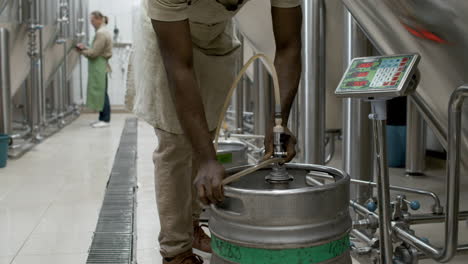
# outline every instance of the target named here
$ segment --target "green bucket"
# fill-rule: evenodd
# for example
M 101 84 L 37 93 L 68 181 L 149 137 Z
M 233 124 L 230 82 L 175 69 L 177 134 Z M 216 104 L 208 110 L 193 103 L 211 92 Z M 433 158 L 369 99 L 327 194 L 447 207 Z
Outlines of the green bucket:
M 7 163 L 8 155 L 8 150 L 10 141 L 10 137 L 9 136 L 4 134 L 0 134 L 0 168 L 5 168 Z

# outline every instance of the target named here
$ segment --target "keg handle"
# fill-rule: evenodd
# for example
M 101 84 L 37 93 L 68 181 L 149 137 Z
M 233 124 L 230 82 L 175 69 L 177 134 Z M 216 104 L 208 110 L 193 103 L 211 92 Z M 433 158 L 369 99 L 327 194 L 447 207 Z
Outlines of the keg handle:
M 242 213 L 236 212 L 220 209 L 214 204 L 210 205 L 212 211 L 221 216 L 225 218 L 233 220 L 237 220 L 244 219 L 248 217 L 248 215 L 246 212 L 245 203 L 243 199 L 242 195 L 238 194 L 233 191 L 229 189 L 225 189 L 225 194 L 224 192 L 225 197 L 237 199 L 241 201 L 244 209 Z

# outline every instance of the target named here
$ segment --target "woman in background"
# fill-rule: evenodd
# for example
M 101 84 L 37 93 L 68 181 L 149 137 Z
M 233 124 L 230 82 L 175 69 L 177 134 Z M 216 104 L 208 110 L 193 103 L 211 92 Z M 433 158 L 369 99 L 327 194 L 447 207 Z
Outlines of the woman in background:
M 99 111 L 99 121 L 91 123 L 92 128 L 101 128 L 109 126 L 111 118 L 111 110 L 109 98 L 107 91 L 108 85 L 108 77 L 107 75 L 110 71 L 108 61 L 112 56 L 112 39 L 111 34 L 105 27 L 108 22 L 108 18 L 98 11 L 91 12 L 91 23 L 96 30 L 96 34 L 91 47 L 87 47 L 81 43 L 77 45 L 77 50 L 89 60 L 88 73 L 88 78 L 87 101 L 86 106 L 90 109 Z

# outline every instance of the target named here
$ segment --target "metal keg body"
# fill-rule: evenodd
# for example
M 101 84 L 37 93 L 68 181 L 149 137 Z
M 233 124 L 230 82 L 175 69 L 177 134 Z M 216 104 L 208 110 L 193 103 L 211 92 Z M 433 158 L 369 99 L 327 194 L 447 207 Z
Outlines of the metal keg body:
M 240 263 L 244 264 L 281 263 L 351 263 L 349 255 L 349 239 L 348 234 L 352 225 L 348 210 L 349 202 L 349 177 L 340 171 L 332 168 L 312 165 L 292 164 L 286 164 L 287 173 L 295 180 L 284 182 L 271 182 L 264 179 L 271 174 L 271 168 L 266 168 L 246 176 L 240 180 L 225 187 L 226 200 L 218 206 L 213 206 L 210 221 L 210 228 L 212 236 L 212 246 L 214 251 L 212 263 Z M 310 171 L 318 171 L 330 174 L 335 177 L 335 182 L 322 186 L 311 186 L 307 184 L 307 176 Z M 230 175 L 249 167 L 245 166 L 227 170 Z

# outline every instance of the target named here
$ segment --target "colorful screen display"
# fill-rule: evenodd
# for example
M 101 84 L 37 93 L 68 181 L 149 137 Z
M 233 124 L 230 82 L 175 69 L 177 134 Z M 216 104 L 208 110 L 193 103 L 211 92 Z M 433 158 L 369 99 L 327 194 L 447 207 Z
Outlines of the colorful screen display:
M 369 72 L 356 72 L 354 75 L 354 77 L 367 77 L 369 74 Z
M 356 87 L 365 86 L 369 83 L 366 81 L 353 81 L 355 82 L 351 82 L 347 83 L 347 86 Z
M 371 63 L 362 63 L 357 66 L 357 68 L 368 68 L 372 67 L 374 63 L 370 62 Z

